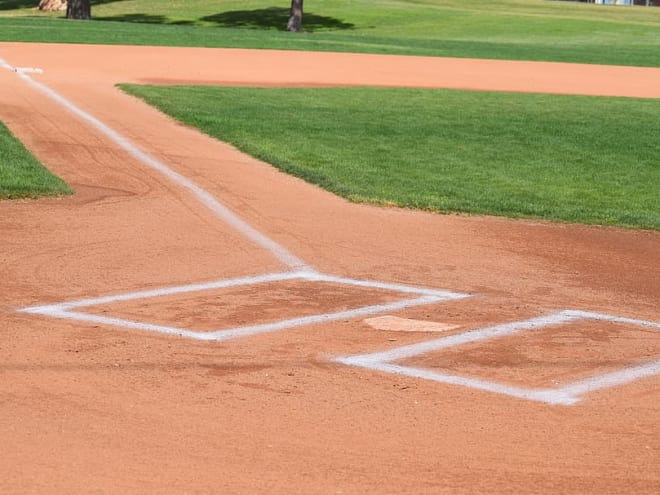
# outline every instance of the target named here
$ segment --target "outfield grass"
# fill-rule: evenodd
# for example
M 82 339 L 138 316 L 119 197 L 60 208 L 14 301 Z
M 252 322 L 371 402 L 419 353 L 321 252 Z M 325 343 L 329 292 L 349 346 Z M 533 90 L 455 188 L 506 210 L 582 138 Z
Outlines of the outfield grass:
M 446 212 L 461 212 L 547 219 L 559 221 L 660 229 L 660 182 L 659 145 L 660 100 L 429 90 L 357 88 L 295 89 L 123 86 L 126 91 L 142 98 L 171 115 L 280 168 L 352 200 Z
M 660 66 L 660 9 L 641 7 L 614 7 L 583 3 L 542 0 L 327 0 L 307 3 L 304 24 L 307 33 L 293 35 L 282 31 L 286 23 L 288 2 L 281 0 L 181 0 L 177 1 L 145 0 L 101 1 L 93 2 L 93 22 L 74 22 L 61 19 L 62 14 L 39 14 L 33 8 L 35 0 L 0 0 L 0 40 L 189 46 L 270 48 L 408 54 L 499 59 L 561 61 L 640 66 Z
M 304 97 L 300 112 L 310 119 L 300 137 L 306 144 L 297 148 L 315 159 L 317 153 L 341 163 L 306 163 L 269 143 L 290 140 L 294 131 L 286 130 L 278 116 L 268 132 L 283 132 L 280 136 L 259 135 L 265 129 L 247 130 L 263 117 L 258 104 L 253 109 L 238 107 L 244 131 L 233 131 L 237 143 L 254 153 L 353 199 L 397 204 L 446 211 L 460 210 L 586 222 L 658 228 L 658 209 L 651 190 L 659 181 L 652 157 L 658 134 L 656 101 L 590 99 L 441 92 L 417 93 L 414 100 L 455 108 L 447 118 L 454 123 L 437 136 L 432 134 L 441 112 L 409 107 L 404 96 L 393 107 L 388 98 L 403 94 L 361 89 L 346 96 L 351 105 L 329 91 L 291 91 L 292 98 Z M 298 35 L 283 32 L 289 3 L 282 0 L 92 0 L 94 22 L 64 21 L 61 13 L 47 14 L 35 12 L 36 0 L 0 0 L 0 41 L 26 41 L 293 49 L 385 53 L 500 59 L 560 61 L 660 67 L 660 8 L 612 7 L 584 3 L 537 0 L 329 0 L 306 3 L 304 26 L 308 32 Z M 355 114 L 365 122 L 406 122 L 412 127 L 389 145 L 376 133 L 367 136 L 358 129 L 351 131 L 372 146 L 348 145 L 348 158 L 337 152 L 349 138 L 338 132 L 323 149 L 317 131 L 325 126 L 348 129 Z M 349 188 L 336 170 L 346 168 L 363 182 L 392 176 L 370 190 Z M 471 127 L 460 119 L 463 111 L 470 115 L 480 103 L 489 105 L 487 120 Z M 423 158 L 414 152 L 412 165 L 399 150 L 416 149 L 417 129 L 430 156 Z M 274 91 L 269 104 L 275 116 L 288 111 L 277 102 L 285 90 Z M 379 161 L 391 155 L 402 166 L 379 170 Z M 498 117 L 506 115 L 504 135 L 495 126 Z M 409 191 L 392 199 L 398 184 L 405 184 Z M 255 92 L 249 99 L 259 103 L 268 92 Z M 11 180 L 0 171 L 0 191 Z M 512 108 L 525 109 L 524 118 L 510 112 Z M 556 105 L 556 112 L 542 112 L 544 105 Z M 191 102 L 201 90 L 191 89 Z M 482 144 L 477 136 L 491 136 Z M 568 136 L 561 129 L 573 129 Z
M 26 150 L 22 144 L 13 137 L 4 125 L 0 122 L 0 199 L 9 199 L 28 198 L 46 195 L 59 195 L 72 193 L 71 189 L 62 181 L 49 172 Z

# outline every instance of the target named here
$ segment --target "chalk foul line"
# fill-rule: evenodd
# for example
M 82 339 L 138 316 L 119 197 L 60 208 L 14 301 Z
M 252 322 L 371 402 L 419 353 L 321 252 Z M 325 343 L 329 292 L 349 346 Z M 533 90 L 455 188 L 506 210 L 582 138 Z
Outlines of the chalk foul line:
M 204 189 L 139 148 L 135 144 L 100 120 L 82 109 L 46 85 L 35 80 L 28 75 L 28 71 L 15 68 L 0 58 L 0 67 L 14 72 L 29 85 L 46 95 L 54 101 L 87 123 L 121 148 L 134 158 L 150 168 L 157 171 L 178 185 L 191 193 L 195 198 L 218 218 L 255 243 L 265 249 L 286 266 L 294 270 L 312 270 L 307 264 L 284 247 L 251 226 Z

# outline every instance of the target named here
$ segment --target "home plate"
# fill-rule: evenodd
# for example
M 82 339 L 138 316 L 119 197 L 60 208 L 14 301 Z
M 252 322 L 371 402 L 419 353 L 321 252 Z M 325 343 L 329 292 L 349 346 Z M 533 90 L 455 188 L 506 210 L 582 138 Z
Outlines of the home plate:
M 365 319 L 363 321 L 375 329 L 388 331 L 411 332 L 443 332 L 456 329 L 461 326 L 437 322 L 409 319 L 388 315 Z

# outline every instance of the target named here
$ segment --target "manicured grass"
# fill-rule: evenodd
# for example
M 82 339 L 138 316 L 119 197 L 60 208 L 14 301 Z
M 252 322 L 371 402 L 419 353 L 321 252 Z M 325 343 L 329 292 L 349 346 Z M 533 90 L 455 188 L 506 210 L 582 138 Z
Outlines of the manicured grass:
M 308 32 L 298 35 L 281 32 L 286 23 L 288 2 L 267 0 L 183 0 L 177 1 L 145 0 L 93 1 L 93 22 L 64 21 L 61 14 L 39 14 L 33 8 L 35 0 L 0 0 L 0 40 L 225 47 L 238 47 L 408 54 L 479 58 L 539 60 L 646 66 L 660 66 L 660 8 L 634 7 L 614 7 L 583 3 L 542 0 L 328 0 L 307 3 L 304 25 Z
M 660 100 L 425 90 L 363 88 L 300 89 L 122 86 L 126 91 L 141 97 L 171 115 L 276 166 L 352 200 L 446 212 L 462 212 L 548 219 L 560 221 L 660 229 L 660 142 Z
M 49 172 L 26 150 L 22 144 L 13 137 L 4 125 L 0 122 L 0 199 L 12 199 L 32 197 L 47 195 L 59 195 L 72 193 L 71 189 L 62 181 Z

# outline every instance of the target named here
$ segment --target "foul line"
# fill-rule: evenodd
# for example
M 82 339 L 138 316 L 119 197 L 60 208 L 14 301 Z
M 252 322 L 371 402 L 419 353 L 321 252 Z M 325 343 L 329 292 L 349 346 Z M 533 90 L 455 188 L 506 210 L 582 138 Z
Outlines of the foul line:
M 175 183 L 192 193 L 195 198 L 212 212 L 220 219 L 254 242 L 268 251 L 286 266 L 292 269 L 311 269 L 307 264 L 282 246 L 255 229 L 220 202 L 207 191 L 155 158 L 140 149 L 128 139 L 95 117 L 80 108 L 47 86 L 34 80 L 22 70 L 12 66 L 0 57 L 0 67 L 16 72 L 20 78 L 89 124 L 129 154 L 148 167 L 161 173 Z

